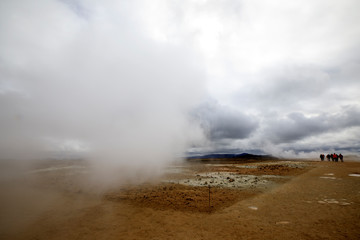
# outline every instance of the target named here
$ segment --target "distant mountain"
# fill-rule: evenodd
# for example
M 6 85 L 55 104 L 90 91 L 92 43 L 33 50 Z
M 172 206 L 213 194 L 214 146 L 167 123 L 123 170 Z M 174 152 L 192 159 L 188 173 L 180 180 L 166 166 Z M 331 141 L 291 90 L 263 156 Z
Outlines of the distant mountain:
M 195 159 L 207 159 L 211 160 L 226 159 L 257 159 L 270 158 L 274 158 L 273 156 L 269 155 L 257 155 L 246 153 L 242 153 L 240 154 L 210 154 L 197 156 L 193 156 L 187 157 L 188 160 Z

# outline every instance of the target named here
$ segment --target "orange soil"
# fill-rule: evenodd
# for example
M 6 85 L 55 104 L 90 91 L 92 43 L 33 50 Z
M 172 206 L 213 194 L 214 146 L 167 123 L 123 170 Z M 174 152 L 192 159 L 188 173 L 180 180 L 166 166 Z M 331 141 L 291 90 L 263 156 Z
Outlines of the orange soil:
M 212 212 L 206 212 L 208 188 L 179 186 L 175 184 L 165 185 L 146 185 L 115 190 L 99 195 L 82 192 L 66 191 L 62 189 L 52 189 L 35 186 L 28 187 L 20 186 L 9 189 L 6 184 L 1 184 L 0 207 L 1 218 L 0 239 L 7 239 L 360 239 L 360 178 L 347 175 L 360 172 L 360 162 L 335 163 L 331 162 L 314 162 L 311 169 L 299 175 L 296 169 L 294 175 L 298 174 L 285 183 L 264 192 L 253 190 L 236 190 L 212 189 Z

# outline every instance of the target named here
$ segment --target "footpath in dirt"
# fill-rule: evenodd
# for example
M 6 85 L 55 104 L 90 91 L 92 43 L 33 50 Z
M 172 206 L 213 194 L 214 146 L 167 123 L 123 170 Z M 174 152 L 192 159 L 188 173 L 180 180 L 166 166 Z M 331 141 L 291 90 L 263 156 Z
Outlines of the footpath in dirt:
M 126 236 L 134 238 L 163 239 L 288 239 L 360 239 L 360 178 L 356 177 L 360 170 L 360 163 L 352 163 L 338 164 L 332 163 L 317 163 L 315 168 L 295 178 L 273 190 L 239 202 L 228 208 L 212 214 L 182 214 L 168 211 L 155 213 L 149 209 L 144 217 L 138 214 L 128 222 L 127 227 L 123 226 L 123 233 L 117 236 Z M 133 232 L 129 229 L 139 229 Z

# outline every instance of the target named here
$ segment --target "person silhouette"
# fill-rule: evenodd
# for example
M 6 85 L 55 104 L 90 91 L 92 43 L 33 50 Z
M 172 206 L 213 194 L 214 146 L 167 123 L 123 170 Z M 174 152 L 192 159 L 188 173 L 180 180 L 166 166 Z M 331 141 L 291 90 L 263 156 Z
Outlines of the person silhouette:
M 340 152 L 339 157 L 342 163 L 343 161 L 343 156 Z

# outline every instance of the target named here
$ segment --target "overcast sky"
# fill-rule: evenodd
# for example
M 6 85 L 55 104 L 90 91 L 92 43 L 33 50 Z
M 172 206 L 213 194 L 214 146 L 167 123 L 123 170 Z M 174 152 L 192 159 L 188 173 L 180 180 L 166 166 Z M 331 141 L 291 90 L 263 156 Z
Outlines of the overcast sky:
M 100 155 L 108 154 L 110 159 L 151 157 L 155 161 L 188 152 L 246 152 L 288 157 L 314 156 L 321 152 L 360 153 L 360 35 L 360 2 L 355 0 L 306 0 L 302 1 L 230 0 L 151 0 L 112 1 L 70 0 L 2 0 L 0 4 L 0 149 L 3 158 L 32 156 L 45 151 L 93 151 Z

